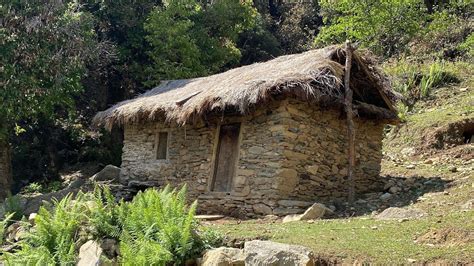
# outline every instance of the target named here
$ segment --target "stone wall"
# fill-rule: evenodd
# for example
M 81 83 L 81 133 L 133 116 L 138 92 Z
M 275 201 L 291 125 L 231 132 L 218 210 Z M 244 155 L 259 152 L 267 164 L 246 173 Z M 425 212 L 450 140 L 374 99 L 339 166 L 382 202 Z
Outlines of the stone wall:
M 327 203 L 332 203 L 336 201 L 343 201 L 347 198 L 348 188 L 347 176 L 348 154 L 348 144 L 345 114 L 333 111 L 322 110 L 317 108 L 312 108 L 309 104 L 291 100 L 286 105 L 286 115 L 282 122 L 284 157 L 282 169 L 286 174 L 281 183 L 281 193 L 283 200 L 279 201 L 277 212 L 295 213 L 316 201 Z M 380 164 L 382 157 L 383 124 L 355 118 L 354 122 L 356 135 L 356 156 L 355 189 L 356 193 L 361 193 L 380 190 L 383 184 L 380 175 Z
M 125 127 L 121 178 L 122 182 L 137 181 L 155 181 L 159 187 L 166 184 L 178 186 L 184 183 L 188 185 L 188 194 L 190 199 L 198 199 L 201 213 L 222 213 L 238 216 L 247 216 L 273 214 L 282 215 L 286 213 L 299 212 L 313 201 L 327 202 L 345 197 L 347 184 L 344 179 L 347 164 L 345 120 L 335 111 L 323 111 L 295 100 L 285 100 L 270 103 L 256 110 L 250 115 L 242 117 L 230 117 L 209 119 L 193 127 L 178 127 L 172 124 L 150 123 Z M 233 190 L 229 192 L 214 192 L 210 191 L 219 124 L 241 122 L 240 148 L 236 174 L 233 180 Z M 382 131 L 383 126 L 367 121 L 356 120 L 357 149 L 357 191 L 361 192 L 376 188 L 380 167 Z M 169 132 L 169 153 L 168 160 L 155 160 L 156 133 L 164 130 Z

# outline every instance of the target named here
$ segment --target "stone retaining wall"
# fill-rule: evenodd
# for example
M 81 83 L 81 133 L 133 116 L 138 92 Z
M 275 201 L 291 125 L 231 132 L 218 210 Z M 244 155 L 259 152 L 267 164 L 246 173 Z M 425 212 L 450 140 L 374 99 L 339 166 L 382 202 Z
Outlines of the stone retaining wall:
M 346 195 L 345 169 L 347 162 L 347 152 L 345 121 L 337 111 L 322 111 L 305 103 L 294 100 L 285 100 L 267 104 L 250 115 L 243 117 L 212 118 L 193 127 L 178 127 L 172 124 L 150 123 L 125 127 L 121 182 L 138 181 L 154 181 L 159 187 L 168 184 L 175 186 L 187 183 L 189 199 L 198 199 L 201 213 L 221 213 L 245 217 L 270 214 L 282 215 L 287 213 L 298 212 L 314 201 L 328 202 L 334 199 L 340 199 Z M 233 180 L 233 190 L 229 192 L 211 192 L 210 188 L 219 124 L 241 122 L 240 148 L 236 174 Z M 357 152 L 357 192 L 372 190 L 377 188 L 381 157 L 382 125 L 367 121 L 356 120 Z M 156 133 L 164 130 L 169 132 L 168 160 L 155 160 Z

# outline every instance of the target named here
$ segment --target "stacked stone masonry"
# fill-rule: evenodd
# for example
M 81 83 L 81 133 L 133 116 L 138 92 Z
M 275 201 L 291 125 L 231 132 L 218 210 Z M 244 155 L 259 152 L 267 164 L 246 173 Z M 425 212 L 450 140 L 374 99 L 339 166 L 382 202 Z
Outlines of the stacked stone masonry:
M 338 111 L 332 110 L 324 110 L 295 99 L 272 102 L 246 116 L 221 117 L 199 122 L 198 125 L 182 127 L 158 122 L 126 126 L 122 162 L 121 181 L 125 183 L 132 181 L 154 181 L 159 187 L 168 184 L 177 187 L 187 183 L 189 200 L 198 199 L 200 213 L 225 214 L 242 217 L 250 217 L 269 214 L 282 215 L 290 213 L 299 213 L 314 202 L 324 202 L 343 201 L 347 194 L 347 130 L 345 116 Z M 384 125 L 376 121 L 355 119 L 356 133 L 356 162 L 355 181 L 357 193 L 377 190 L 382 183 L 379 176 L 382 153 L 382 137 Z M 214 161 L 217 146 L 219 124 L 241 122 L 237 167 L 233 182 L 233 189 L 229 192 L 213 192 L 210 185 L 213 177 Z M 169 131 L 168 150 L 168 158 L 164 160 L 156 160 L 156 138 L 159 131 Z

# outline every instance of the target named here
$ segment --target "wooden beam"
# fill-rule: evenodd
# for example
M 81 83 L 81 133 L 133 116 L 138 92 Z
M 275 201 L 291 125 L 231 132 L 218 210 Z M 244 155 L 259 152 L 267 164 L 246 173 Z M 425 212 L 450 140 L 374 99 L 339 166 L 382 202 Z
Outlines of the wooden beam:
M 354 173 L 355 163 L 355 134 L 353 118 L 353 109 L 352 105 L 353 97 L 353 92 L 350 87 L 350 76 L 352 61 L 352 55 L 353 49 L 351 44 L 348 39 L 345 44 L 346 57 L 345 64 L 344 82 L 345 92 L 344 104 L 347 118 L 347 122 L 348 146 L 349 144 L 348 153 L 348 162 L 349 160 L 348 169 L 348 201 L 351 205 L 354 203 L 355 191 Z
M 387 106 L 392 112 L 397 113 L 398 113 L 397 109 L 393 106 L 392 102 L 382 90 L 381 86 L 379 82 L 371 73 L 365 64 L 361 63 L 362 64 L 358 64 L 361 69 L 368 78 L 369 78 L 370 82 L 374 84 L 379 94 L 384 101 Z M 362 58 L 358 61 L 362 62 Z M 357 57 L 357 55 L 354 56 Z

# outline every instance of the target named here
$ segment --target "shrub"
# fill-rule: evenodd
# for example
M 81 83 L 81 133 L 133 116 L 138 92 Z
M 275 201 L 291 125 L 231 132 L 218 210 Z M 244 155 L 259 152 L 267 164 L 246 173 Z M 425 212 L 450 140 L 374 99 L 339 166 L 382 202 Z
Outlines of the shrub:
M 456 68 L 454 64 L 440 61 L 436 61 L 430 64 L 424 64 L 409 62 L 402 60 L 397 65 L 388 67 L 386 70 L 393 78 L 393 88 L 404 96 L 403 103 L 408 109 L 410 107 L 416 102 L 421 99 L 429 97 L 433 89 L 449 84 L 460 82 L 455 73 Z
M 71 194 L 70 194 L 60 201 L 55 201 L 52 208 L 41 207 L 35 219 L 35 225 L 25 239 L 19 242 L 20 250 L 14 253 L 6 252 L 4 256 L 9 265 L 74 265 L 76 261 L 76 242 L 78 233 L 81 225 L 85 224 L 87 219 L 86 212 L 87 210 L 83 200 L 84 195 L 79 194 L 74 201 Z
M 3 204 L 4 212 L 5 213 L 9 213 L 13 214 L 11 218 L 13 219 L 11 220 L 20 220 L 23 216 L 24 215 L 23 211 L 23 207 L 21 201 L 22 200 L 20 196 L 16 195 L 7 198 Z
M 43 190 L 43 186 L 40 184 L 36 182 L 32 182 L 23 188 L 23 192 L 26 193 L 30 194 L 31 193 L 41 193 Z
M 170 189 L 167 185 L 163 190 L 149 189 L 136 195 L 131 202 L 117 202 L 108 188 L 96 186 L 93 193 L 84 194 L 80 193 L 74 198 L 70 195 L 48 207 L 41 207 L 35 220 L 35 227 L 30 228 L 27 237 L 19 242 L 20 250 L 15 253 L 8 252 L 4 254 L 5 259 L 9 265 L 74 265 L 76 261 L 77 251 L 86 238 L 93 237 L 98 239 L 105 238 L 114 238 L 120 240 L 120 263 L 124 265 L 182 265 L 189 259 L 196 257 L 205 249 L 221 243 L 221 236 L 210 230 L 200 232 L 195 218 L 196 202 L 188 206 L 185 199 L 186 187 L 178 191 Z
M 123 226 L 123 230 L 121 238 L 121 261 L 125 264 L 130 265 L 136 262 L 137 258 L 147 264 L 156 264 L 160 265 L 172 262 L 181 265 L 188 259 L 201 252 L 200 242 L 196 233 L 197 224 L 194 216 L 196 208 L 196 201 L 188 208 L 185 200 L 186 186 L 179 191 L 172 190 L 168 186 L 161 191 L 150 189 L 136 195 L 132 202 L 121 205 L 120 216 L 120 222 Z M 154 252 L 149 250 L 152 245 Z

